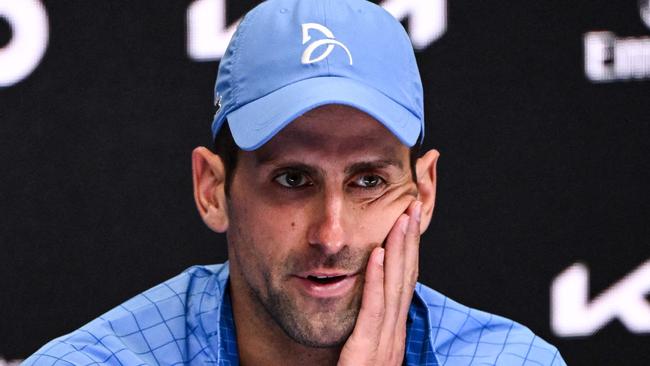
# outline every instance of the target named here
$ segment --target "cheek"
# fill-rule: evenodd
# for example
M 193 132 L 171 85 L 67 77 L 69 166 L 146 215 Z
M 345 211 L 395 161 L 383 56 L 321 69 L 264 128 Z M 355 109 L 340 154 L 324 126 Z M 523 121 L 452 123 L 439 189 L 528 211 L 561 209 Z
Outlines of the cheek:
M 356 216 L 358 220 L 354 225 L 358 230 L 358 232 L 364 242 L 383 243 L 390 231 L 401 214 L 405 212 L 409 205 L 416 197 L 412 189 L 404 188 L 389 192 L 381 199 L 366 205 L 360 206 L 356 209 Z
M 236 202 L 236 206 L 231 208 L 230 213 L 231 222 L 235 222 L 240 225 L 245 225 L 251 230 L 263 237 L 258 240 L 275 241 L 281 240 L 299 229 L 303 223 L 305 204 L 301 200 L 287 198 L 263 186 L 247 185 L 240 183 L 248 179 L 252 181 L 254 177 L 236 176 L 231 193 L 231 207 Z
M 302 215 L 293 210 L 277 209 L 275 207 L 262 204 L 258 201 L 243 200 L 239 199 L 236 205 L 231 205 L 229 212 L 231 225 L 227 233 L 229 245 L 241 255 L 247 257 L 240 260 L 244 262 L 255 262 L 266 267 L 271 267 L 281 260 L 292 247 L 301 242 L 301 229 L 303 225 Z

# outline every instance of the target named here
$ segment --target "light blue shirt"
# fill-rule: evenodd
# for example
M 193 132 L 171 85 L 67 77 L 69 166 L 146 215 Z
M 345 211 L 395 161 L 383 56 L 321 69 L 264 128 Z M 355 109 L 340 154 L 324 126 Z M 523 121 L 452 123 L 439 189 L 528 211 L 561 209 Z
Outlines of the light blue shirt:
M 74 365 L 239 365 L 236 335 L 229 295 L 227 289 L 229 269 L 227 264 L 191 267 L 181 274 L 135 297 L 68 335 L 52 340 L 27 359 L 23 365 L 55 366 Z M 423 285 L 418 282 L 409 312 L 404 365 L 514 365 L 559 366 L 566 365 L 557 349 L 532 333 L 528 328 L 508 319 L 466 307 Z

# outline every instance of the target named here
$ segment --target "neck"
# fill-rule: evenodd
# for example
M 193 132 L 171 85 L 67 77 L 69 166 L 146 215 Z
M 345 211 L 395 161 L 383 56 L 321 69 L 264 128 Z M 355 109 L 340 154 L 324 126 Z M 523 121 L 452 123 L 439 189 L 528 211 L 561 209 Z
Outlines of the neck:
M 253 300 L 252 295 L 239 275 L 233 271 L 231 266 L 229 291 L 232 305 L 240 364 L 244 366 L 257 365 L 336 365 L 342 347 L 324 348 L 315 348 L 302 345 L 290 338 L 270 316 L 266 310 L 257 302 Z

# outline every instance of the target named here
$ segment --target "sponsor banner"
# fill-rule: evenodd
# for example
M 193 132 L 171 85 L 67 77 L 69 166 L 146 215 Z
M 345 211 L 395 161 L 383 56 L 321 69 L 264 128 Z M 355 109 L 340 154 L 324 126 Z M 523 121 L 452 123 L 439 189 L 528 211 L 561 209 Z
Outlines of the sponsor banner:
M 188 30 L 187 37 L 187 52 L 192 59 L 198 61 L 209 61 L 221 59 L 229 42 L 241 18 L 229 25 L 226 21 L 226 0 L 196 0 L 189 7 L 187 13 Z M 426 48 L 443 35 L 447 27 L 446 0 L 387 0 L 379 4 L 400 21 L 408 19 L 409 23 L 408 31 L 415 48 L 420 50 Z
M 585 72 L 588 79 L 594 82 L 607 82 L 650 79 L 650 36 L 636 37 L 627 37 L 619 38 L 615 33 L 608 31 L 595 31 L 586 33 L 584 37 Z M 641 19 L 650 29 L 650 0 L 639 1 Z
M 590 291 L 589 270 L 586 264 L 576 263 L 565 270 L 554 279 L 551 289 L 551 326 L 556 335 L 562 337 L 584 337 L 593 335 L 617 318 L 631 333 L 642 334 L 650 334 L 650 304 L 646 298 L 650 292 L 650 259 L 616 283 L 599 294 L 590 301 L 589 296 Z
M 47 14 L 41 2 L 37 0 L 24 0 L 20 1 L 10 0 L 0 0 L 0 20 L 4 20 L 10 28 L 10 38 L 7 44 L 0 48 L 0 87 L 8 87 L 20 81 L 29 75 L 39 64 L 47 47 L 49 34 Z

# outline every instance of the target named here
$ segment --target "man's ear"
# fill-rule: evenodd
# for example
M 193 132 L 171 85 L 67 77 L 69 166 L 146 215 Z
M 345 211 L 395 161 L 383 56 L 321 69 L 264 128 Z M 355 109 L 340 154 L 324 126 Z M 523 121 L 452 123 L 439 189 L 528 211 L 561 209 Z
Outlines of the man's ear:
M 438 159 L 440 154 L 437 150 L 430 150 L 416 161 L 416 171 L 418 191 L 418 198 L 422 203 L 422 209 L 420 225 L 420 232 L 424 233 L 430 223 L 435 205 L 436 192 L 437 176 L 436 168 Z
M 196 147 L 192 153 L 192 163 L 194 195 L 196 205 L 200 215 L 206 225 L 214 231 L 222 233 L 227 230 L 229 222 L 226 201 L 225 188 L 226 176 L 225 167 L 221 158 L 204 147 Z

